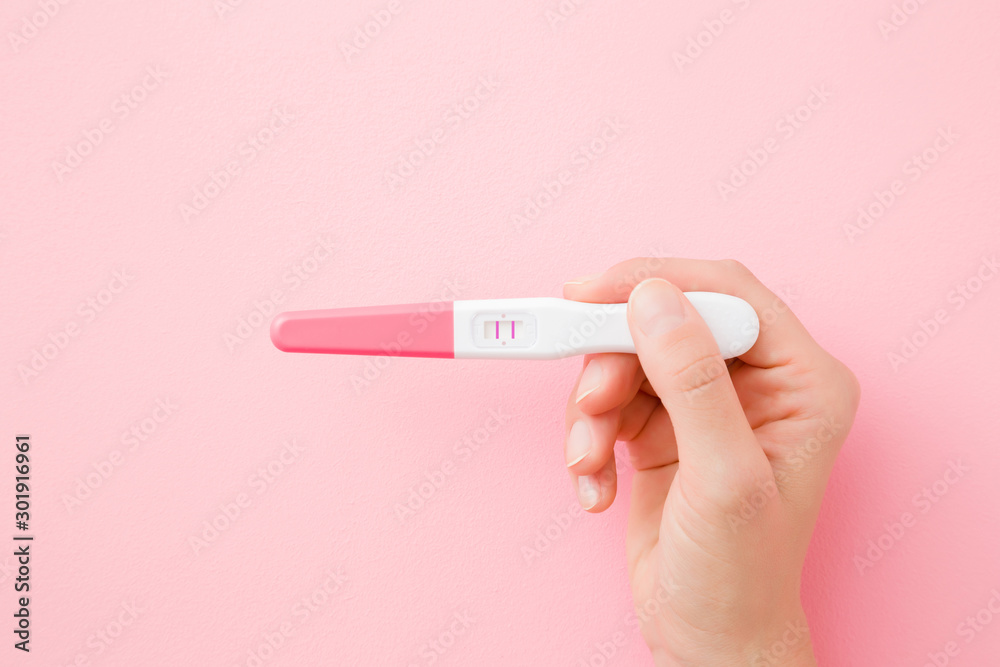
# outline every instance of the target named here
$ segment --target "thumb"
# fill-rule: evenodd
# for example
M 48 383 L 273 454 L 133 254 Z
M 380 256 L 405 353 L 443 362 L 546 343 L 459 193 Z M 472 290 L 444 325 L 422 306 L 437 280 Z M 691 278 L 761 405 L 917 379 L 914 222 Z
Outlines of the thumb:
M 762 454 L 747 420 L 731 380 L 726 363 L 708 326 L 690 302 L 678 288 L 663 279 L 654 278 L 643 281 L 631 292 L 628 305 L 628 321 L 639 359 L 648 380 L 664 405 L 672 422 L 677 443 L 677 455 L 682 467 L 688 468 L 704 480 L 717 480 L 724 484 L 733 479 L 732 474 L 751 463 L 758 462 Z

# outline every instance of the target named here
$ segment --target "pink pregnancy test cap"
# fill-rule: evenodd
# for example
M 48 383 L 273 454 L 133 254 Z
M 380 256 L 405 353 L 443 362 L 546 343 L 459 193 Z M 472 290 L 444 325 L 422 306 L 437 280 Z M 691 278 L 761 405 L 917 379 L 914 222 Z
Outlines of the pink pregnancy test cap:
M 453 308 L 451 302 L 422 303 L 288 312 L 278 314 L 271 323 L 270 333 L 273 344 L 281 351 L 336 354 L 454 358 Z

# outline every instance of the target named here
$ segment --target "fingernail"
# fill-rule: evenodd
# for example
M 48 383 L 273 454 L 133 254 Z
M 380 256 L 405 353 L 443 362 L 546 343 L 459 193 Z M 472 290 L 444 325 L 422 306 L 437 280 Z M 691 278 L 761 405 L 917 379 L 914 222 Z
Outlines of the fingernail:
M 603 274 L 597 273 L 598 274 L 593 274 L 567 281 L 563 284 L 568 285 L 577 285 L 586 283 L 600 277 Z
M 595 476 L 582 476 L 578 478 L 578 498 L 583 509 L 587 510 L 592 508 L 597 505 L 600 499 L 601 492 L 599 479 Z
M 578 420 L 572 426 L 567 437 L 566 454 L 568 468 L 580 462 L 588 455 L 591 449 L 591 437 L 589 428 L 584 421 Z
M 685 317 L 684 308 L 676 288 L 663 279 L 655 278 L 643 281 L 632 292 L 629 299 L 629 309 L 633 320 L 645 335 L 651 337 L 658 337 L 676 328 L 683 322 Z
M 599 359 L 591 359 L 587 364 L 581 376 L 578 386 L 578 392 L 575 400 L 578 402 L 591 393 L 600 386 L 602 378 L 603 372 Z

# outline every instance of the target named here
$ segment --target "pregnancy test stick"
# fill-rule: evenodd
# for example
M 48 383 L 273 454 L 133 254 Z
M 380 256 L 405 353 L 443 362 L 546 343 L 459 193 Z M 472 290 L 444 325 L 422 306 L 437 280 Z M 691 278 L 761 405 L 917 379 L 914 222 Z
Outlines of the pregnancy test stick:
M 605 352 L 636 353 L 626 318 L 627 303 L 594 304 L 549 297 L 483 300 L 468 300 L 286 312 L 275 316 L 270 329 L 272 342 L 279 349 L 287 352 L 414 357 L 494 359 L 557 359 L 575 355 Z M 710 292 L 685 292 L 686 296 L 707 323 L 724 357 L 731 358 L 746 353 L 756 341 L 759 331 L 758 317 L 751 305 L 738 297 Z

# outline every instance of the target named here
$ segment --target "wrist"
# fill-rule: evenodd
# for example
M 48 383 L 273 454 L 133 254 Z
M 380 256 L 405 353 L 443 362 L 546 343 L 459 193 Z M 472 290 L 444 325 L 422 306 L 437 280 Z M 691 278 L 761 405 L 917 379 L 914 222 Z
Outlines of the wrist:
M 750 667 L 816 667 L 817 663 L 814 655 L 810 631 L 804 611 L 799 610 L 795 613 L 787 616 L 783 625 L 779 625 L 762 634 L 746 651 L 746 664 Z
M 705 650 L 697 651 L 696 655 L 679 655 L 674 651 L 664 646 L 650 646 L 654 664 L 658 667 L 680 667 L 684 665 L 709 665 L 723 667 L 817 667 L 810 634 L 804 613 L 799 613 L 791 620 L 786 621 L 784 626 L 773 627 L 769 630 L 762 629 L 754 639 L 747 641 L 743 650 L 730 651 L 720 654 Z

